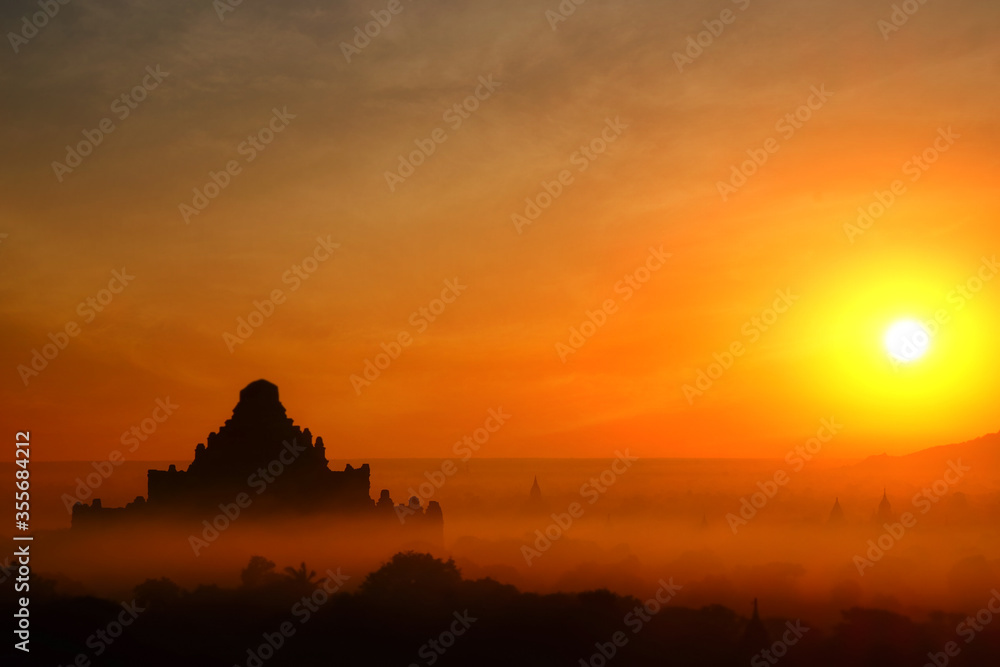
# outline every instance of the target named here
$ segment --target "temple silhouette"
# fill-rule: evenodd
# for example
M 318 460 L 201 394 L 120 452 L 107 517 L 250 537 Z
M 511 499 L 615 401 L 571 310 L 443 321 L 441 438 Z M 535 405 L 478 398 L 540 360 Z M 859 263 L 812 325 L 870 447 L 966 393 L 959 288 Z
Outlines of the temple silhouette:
M 523 515 L 536 517 L 548 514 L 548 504 L 544 499 L 536 474 L 531 487 L 527 499 L 520 508 Z
M 839 496 L 835 501 L 834 505 L 828 517 L 827 524 L 832 525 L 839 525 L 845 523 L 845 516 L 842 508 L 839 502 Z
M 770 645 L 770 636 L 761 619 L 759 614 L 757 598 L 754 598 L 752 616 L 744 629 L 739 649 L 741 662 L 745 664 L 751 661 L 751 658 L 755 656 Z M 764 662 L 762 658 L 757 662 Z
M 90 504 L 76 503 L 72 513 L 72 528 L 162 517 L 192 516 L 200 518 L 218 512 L 220 504 L 234 503 L 242 494 L 250 500 L 255 517 L 294 514 L 333 513 L 356 517 L 366 517 L 403 526 L 406 530 L 442 535 L 443 517 L 438 501 L 430 501 L 425 509 L 416 497 L 404 506 L 406 521 L 399 520 L 392 501 L 388 490 L 382 490 L 378 505 L 370 496 L 370 469 L 367 463 L 356 468 L 349 464 L 341 471 L 329 470 L 324 440 L 295 424 L 279 400 L 278 387 L 265 380 L 258 380 L 243 388 L 230 420 L 195 448 L 194 459 L 187 469 L 148 470 L 148 497 L 139 496 L 124 508 L 105 508 L 97 498 Z
M 888 522 L 894 520 L 895 516 L 887 496 L 887 489 L 884 489 L 883 497 L 881 500 L 876 513 L 876 520 L 881 523 Z

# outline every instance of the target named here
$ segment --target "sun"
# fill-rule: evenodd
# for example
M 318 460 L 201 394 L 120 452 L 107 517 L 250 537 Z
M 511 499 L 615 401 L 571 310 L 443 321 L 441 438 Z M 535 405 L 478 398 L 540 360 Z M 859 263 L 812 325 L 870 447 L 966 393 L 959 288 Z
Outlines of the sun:
M 930 349 L 931 335 L 927 328 L 917 320 L 902 320 L 895 323 L 890 327 L 885 336 L 885 344 L 890 357 L 898 362 L 905 363 L 912 363 L 924 357 Z

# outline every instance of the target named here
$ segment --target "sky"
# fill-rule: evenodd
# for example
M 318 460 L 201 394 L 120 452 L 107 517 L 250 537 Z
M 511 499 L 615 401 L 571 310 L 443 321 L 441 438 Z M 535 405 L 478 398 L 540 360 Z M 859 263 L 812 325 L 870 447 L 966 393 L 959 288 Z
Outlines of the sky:
M 241 387 L 261 377 L 276 383 L 291 417 L 325 439 L 331 458 L 448 457 L 498 409 L 508 416 L 480 447 L 480 457 L 611 457 L 623 446 L 644 457 L 777 457 L 815 436 L 826 420 L 841 425 L 822 455 L 846 458 L 902 453 L 997 432 L 999 270 L 997 88 L 1000 6 L 982 0 L 924 4 L 905 18 L 889 2 L 817 2 L 594 0 L 576 6 L 554 0 L 240 3 L 68 2 L 36 30 L 25 25 L 40 6 L 20 0 L 0 9 L 7 45 L 0 48 L 4 158 L 0 167 L 1 402 L 6 433 L 31 429 L 36 460 L 99 460 L 124 447 L 124 434 L 145 424 L 144 437 L 126 459 L 182 460 L 230 415 Z M 912 363 L 894 364 L 882 339 L 894 321 L 922 321 L 931 341 L 926 356 Z

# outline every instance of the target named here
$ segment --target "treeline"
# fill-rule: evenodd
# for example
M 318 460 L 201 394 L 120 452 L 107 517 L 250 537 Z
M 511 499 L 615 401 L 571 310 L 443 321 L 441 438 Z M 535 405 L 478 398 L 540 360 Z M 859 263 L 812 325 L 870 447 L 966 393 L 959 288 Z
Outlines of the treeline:
M 355 665 L 363 667 L 433 665 L 470 667 L 509 666 L 700 666 L 773 665 L 918 667 L 946 657 L 949 665 L 996 665 L 1000 647 L 997 629 L 986 627 L 969 643 L 955 636 L 955 618 L 943 614 L 922 625 L 887 611 L 854 609 L 843 612 L 843 622 L 828 634 L 808 627 L 808 620 L 770 618 L 761 626 L 719 605 L 696 609 L 683 608 L 683 587 L 667 581 L 648 601 L 604 591 L 537 595 L 489 579 L 464 581 L 454 563 L 421 553 L 401 553 L 360 582 L 340 571 L 315 572 L 305 564 L 279 570 L 274 563 L 257 555 L 249 561 L 236 588 L 202 586 L 189 591 L 166 579 L 148 580 L 135 588 L 135 600 L 117 601 L 59 594 L 51 582 L 37 580 L 33 586 L 31 664 L 122 667 L 243 667 Z M 955 642 L 956 656 L 945 653 L 948 642 Z

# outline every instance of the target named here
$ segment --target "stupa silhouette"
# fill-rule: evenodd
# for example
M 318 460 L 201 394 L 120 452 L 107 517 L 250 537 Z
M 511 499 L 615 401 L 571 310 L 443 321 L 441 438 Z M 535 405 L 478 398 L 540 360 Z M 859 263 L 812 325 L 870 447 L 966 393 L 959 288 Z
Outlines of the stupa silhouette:
M 838 525 L 844 523 L 845 517 L 843 510 L 839 502 L 839 497 L 835 499 L 835 503 L 829 515 L 827 523 L 830 525 Z
M 530 489 L 528 498 L 523 507 L 523 511 L 527 514 L 532 515 L 536 515 L 545 514 L 548 506 L 542 494 L 536 474 L 534 478 L 533 483 Z
M 883 497 L 878 507 L 876 514 L 876 519 L 880 522 L 886 522 L 894 520 L 894 514 L 892 510 L 891 505 L 887 497 L 887 491 L 884 487 Z
M 753 613 L 751 618 L 745 627 L 740 646 L 740 659 L 744 662 L 770 645 L 770 637 L 760 617 L 758 607 L 758 600 L 754 597 L 753 606 Z

